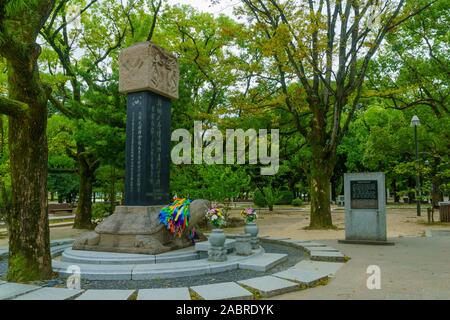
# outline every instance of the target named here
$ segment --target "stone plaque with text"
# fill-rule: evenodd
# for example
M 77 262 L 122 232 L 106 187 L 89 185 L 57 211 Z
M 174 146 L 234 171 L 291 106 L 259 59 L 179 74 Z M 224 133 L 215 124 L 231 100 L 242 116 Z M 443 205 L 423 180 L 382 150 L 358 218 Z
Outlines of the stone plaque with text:
M 378 181 L 351 181 L 351 209 L 379 209 L 378 198 Z

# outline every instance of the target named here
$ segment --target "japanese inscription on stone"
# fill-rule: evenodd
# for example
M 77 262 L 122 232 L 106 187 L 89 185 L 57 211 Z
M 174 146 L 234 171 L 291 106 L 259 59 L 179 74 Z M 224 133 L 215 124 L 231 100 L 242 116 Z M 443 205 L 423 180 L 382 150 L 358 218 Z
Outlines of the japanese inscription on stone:
M 378 181 L 351 181 L 351 209 L 379 209 L 378 192 Z

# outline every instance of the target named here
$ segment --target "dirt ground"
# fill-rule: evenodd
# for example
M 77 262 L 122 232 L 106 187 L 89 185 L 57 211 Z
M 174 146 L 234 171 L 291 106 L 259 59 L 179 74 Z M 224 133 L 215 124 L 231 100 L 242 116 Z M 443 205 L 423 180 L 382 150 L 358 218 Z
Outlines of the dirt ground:
M 303 211 L 282 211 L 270 213 L 266 211 L 259 212 L 259 217 L 258 224 L 261 236 L 275 236 L 309 240 L 336 240 L 345 238 L 345 209 L 333 207 L 332 215 L 334 224 L 337 230 L 305 230 L 309 225 L 309 217 L 310 213 L 309 208 L 304 208 Z M 450 229 L 450 224 L 445 224 L 437 223 L 433 225 L 427 224 L 427 213 L 423 212 L 420 218 L 417 217 L 415 208 L 395 208 L 387 210 L 387 217 L 388 237 L 392 238 L 416 236 L 423 236 L 426 230 L 438 229 L 441 230 Z M 229 233 L 241 233 L 243 228 L 234 228 L 225 230 Z M 239 211 L 233 211 L 231 215 L 234 217 L 239 217 Z M 439 219 L 439 214 L 435 212 L 435 220 Z
M 345 238 L 345 209 L 333 207 L 333 222 L 337 229 L 335 230 L 304 230 L 309 224 L 309 218 L 310 212 L 308 207 L 300 209 L 275 211 L 272 213 L 260 210 L 258 224 L 261 236 L 271 236 L 310 240 L 336 240 Z M 415 208 L 410 208 L 394 208 L 388 209 L 387 219 L 388 233 L 388 237 L 392 238 L 416 236 L 424 236 L 426 230 L 438 229 L 439 230 L 450 230 L 450 224 L 437 223 L 433 225 L 426 224 L 426 212 L 422 212 L 422 218 L 417 218 Z M 87 231 L 83 230 L 73 230 L 71 227 L 51 228 L 51 240 L 59 239 L 74 238 Z M 243 226 L 235 228 L 229 228 L 224 231 L 227 233 L 242 233 Z M 7 246 L 7 237 L 0 237 L 0 247 Z M 231 210 L 231 217 L 240 218 L 239 210 Z M 435 213 L 435 220 L 439 219 L 439 214 Z

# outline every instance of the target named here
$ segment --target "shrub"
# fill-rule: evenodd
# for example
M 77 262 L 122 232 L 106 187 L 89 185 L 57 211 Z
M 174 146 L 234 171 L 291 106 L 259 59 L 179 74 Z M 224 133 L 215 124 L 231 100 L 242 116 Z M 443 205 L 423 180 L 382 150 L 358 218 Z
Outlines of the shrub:
M 267 202 L 265 197 L 261 191 L 259 190 L 257 190 L 254 192 L 253 199 L 255 206 L 260 207 L 262 208 L 267 206 Z
M 92 206 L 92 220 L 95 221 L 102 221 L 102 220 L 110 215 L 110 210 L 111 206 L 110 204 L 100 203 L 94 203 Z
M 285 190 L 279 192 L 279 199 L 276 203 L 276 205 L 291 205 L 294 199 L 292 192 L 287 190 Z
M 264 192 L 266 203 L 267 201 L 267 206 L 269 207 L 269 211 L 271 211 L 272 213 L 274 205 L 279 202 L 281 198 L 278 190 L 274 189 L 270 186 L 262 188 Z
M 301 207 L 303 204 L 303 200 L 298 198 L 296 200 L 295 198 L 292 202 L 292 205 L 295 207 Z

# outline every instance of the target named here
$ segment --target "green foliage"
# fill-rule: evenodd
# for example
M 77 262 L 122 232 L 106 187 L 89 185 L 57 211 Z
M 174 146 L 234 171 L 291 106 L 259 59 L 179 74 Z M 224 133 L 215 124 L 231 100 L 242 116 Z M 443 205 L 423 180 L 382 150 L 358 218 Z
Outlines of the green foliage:
M 298 198 L 296 200 L 295 198 L 292 202 L 292 205 L 295 207 L 299 207 L 303 206 L 303 200 Z
M 258 207 L 263 208 L 267 206 L 267 202 L 265 197 L 263 193 L 262 193 L 259 189 L 255 191 L 253 195 L 253 200 L 254 204 Z
M 39 278 L 39 265 L 35 264 L 29 259 L 28 259 L 23 255 L 19 252 L 9 258 L 9 265 L 7 277 L 7 281 L 12 281 L 20 283 L 25 283 Z
M 270 211 L 272 211 L 275 204 L 281 200 L 281 196 L 279 191 L 275 189 L 272 186 L 268 186 L 263 188 L 263 191 L 268 208 L 269 206 Z
M 281 190 L 283 191 L 279 191 L 279 199 L 276 203 L 276 205 L 291 205 L 291 204 L 294 199 L 293 193 L 291 191 L 287 190 Z
M 100 203 L 94 203 L 92 206 L 92 220 L 96 222 L 100 222 L 101 221 L 105 218 L 111 215 L 110 208 L 110 204 Z

